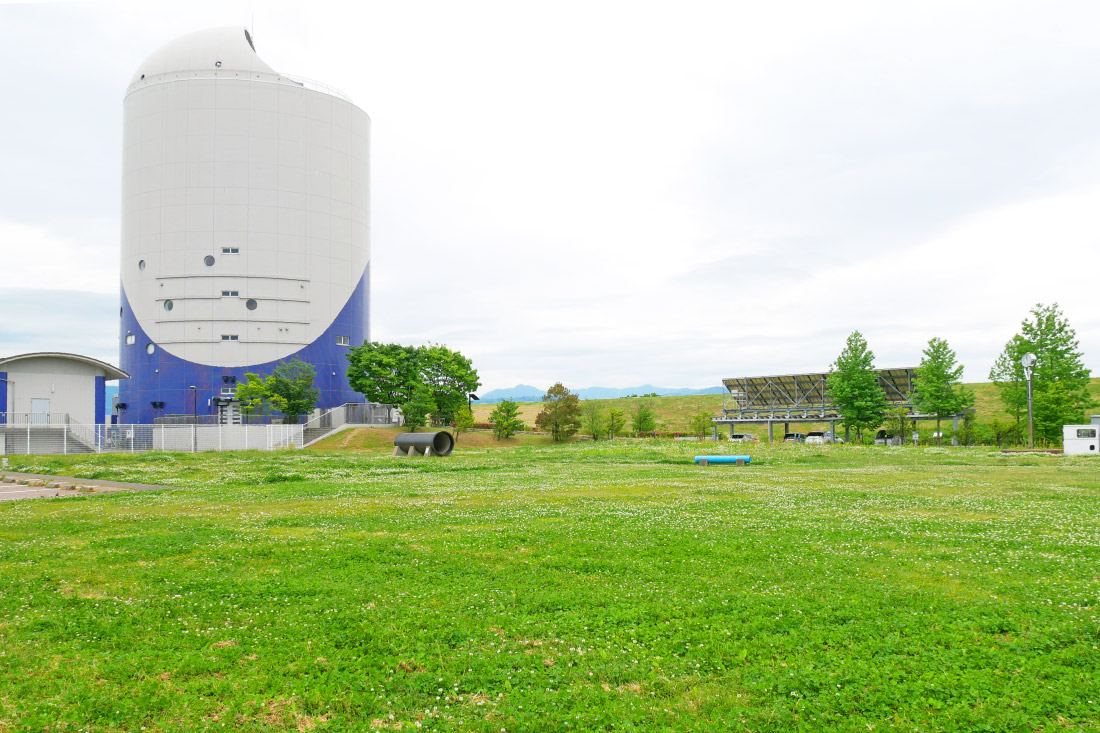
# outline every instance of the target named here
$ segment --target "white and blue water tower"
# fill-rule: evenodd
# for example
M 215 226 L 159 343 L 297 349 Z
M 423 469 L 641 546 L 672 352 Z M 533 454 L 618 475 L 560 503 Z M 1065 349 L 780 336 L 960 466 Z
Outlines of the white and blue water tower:
M 360 399 L 347 383 L 347 349 L 369 339 L 370 192 L 369 187 L 370 117 L 344 96 L 320 84 L 279 74 L 260 59 L 246 29 L 222 27 L 179 37 L 151 55 L 136 72 L 125 95 L 122 198 L 120 366 L 132 376 L 120 385 L 120 423 L 149 423 L 162 414 L 209 415 L 248 372 L 269 373 L 279 362 L 297 357 L 316 368 L 321 408 Z

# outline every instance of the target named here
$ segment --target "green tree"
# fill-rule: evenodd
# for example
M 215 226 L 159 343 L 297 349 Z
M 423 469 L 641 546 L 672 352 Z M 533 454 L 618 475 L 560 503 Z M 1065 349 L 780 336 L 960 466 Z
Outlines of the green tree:
M 489 419 L 495 437 L 498 441 L 511 437 L 523 426 L 519 416 L 519 409 L 517 403 L 509 399 L 505 399 L 499 403 L 490 414 Z
M 276 365 L 271 375 L 264 377 L 250 373 L 246 374 L 246 381 L 238 384 L 236 395 L 245 414 L 284 414 L 284 423 L 295 424 L 301 415 L 310 413 L 316 406 L 320 393 L 314 386 L 315 370 L 311 365 L 297 358 Z
M 622 430 L 625 425 L 625 419 L 623 410 L 615 408 L 610 408 L 607 414 L 607 422 L 606 431 L 609 439 L 614 439 Z
M 631 417 L 632 428 L 635 433 L 640 435 L 654 432 L 657 426 L 656 415 L 652 405 L 649 400 L 642 400 L 637 403 Z
M 827 389 L 846 427 L 856 429 L 858 438 L 861 443 L 864 428 L 873 428 L 883 423 L 887 409 L 887 400 L 878 378 L 878 373 L 874 366 L 874 355 L 860 331 L 853 331 L 847 339 L 846 345 L 832 366 L 827 382 Z
M 442 422 L 451 422 L 459 408 L 468 405 L 468 395 L 479 386 L 478 376 L 470 361 L 458 352 L 437 344 L 418 347 L 370 342 L 351 349 L 347 356 L 349 362 L 348 375 L 350 385 L 369 401 L 397 405 L 408 418 L 407 406 L 413 399 L 418 386 L 427 386 L 433 406 L 428 412 Z M 422 403 L 414 411 L 422 411 Z M 417 399 L 423 401 L 422 393 Z
M 254 373 L 246 373 L 244 382 L 237 383 L 235 398 L 239 401 L 241 410 L 245 415 L 262 415 L 285 414 L 286 400 L 273 392 L 273 376 L 262 377 Z
M 411 399 L 415 385 L 422 382 L 416 357 L 416 347 L 374 342 L 370 342 L 350 349 L 347 355 L 349 366 L 347 374 L 352 388 L 363 395 L 367 401 L 402 406 Z
M 415 384 L 411 396 L 401 407 L 405 422 L 405 426 L 414 430 L 427 424 L 428 416 L 433 414 L 436 407 L 430 388 L 423 384 Z
M 544 405 L 542 410 L 536 418 L 536 424 L 539 428 L 548 430 L 555 442 L 560 442 L 575 434 L 580 428 L 580 410 L 578 397 L 559 382 L 552 386 L 542 398 Z
M 320 397 L 320 392 L 314 385 L 316 374 L 314 367 L 298 358 L 280 363 L 275 367 L 271 376 L 272 382 L 271 389 L 273 394 L 282 398 L 285 402 L 286 423 L 297 423 L 299 416 L 307 414 L 313 411 Z
M 883 426 L 888 435 L 896 436 L 899 445 L 905 445 L 907 442 L 906 429 L 908 425 L 908 410 L 904 407 L 898 407 L 887 411 L 885 421 Z
M 709 412 L 701 411 L 690 418 L 689 425 L 692 434 L 698 435 L 705 438 L 707 432 L 714 424 L 712 421 L 712 416 Z
M 433 413 L 444 422 L 450 422 L 460 408 L 468 407 L 468 395 L 480 386 L 478 375 L 471 362 L 460 353 L 438 344 L 432 344 L 417 349 L 417 357 L 420 379 L 430 388 L 436 408 Z
M 956 438 L 962 445 L 967 446 L 985 444 L 991 441 L 992 435 L 992 431 L 989 426 L 985 425 L 977 420 L 974 411 L 970 410 L 965 413 L 961 421 L 955 434 Z
M 1007 421 L 994 417 L 990 424 L 990 430 L 994 442 L 997 447 L 1004 445 L 1020 444 L 1021 440 L 1021 424 L 1017 421 Z
M 596 442 L 605 435 L 606 428 L 605 417 L 603 412 L 598 404 L 592 400 L 585 400 L 581 408 L 583 428 Z
M 1007 411 L 1020 422 L 1026 415 L 1026 381 L 1020 361 L 1024 354 L 1033 353 L 1037 357 L 1032 380 L 1035 435 L 1038 440 L 1053 444 L 1061 439 L 1061 425 L 1084 422 L 1086 410 L 1096 404 L 1088 393 L 1090 370 L 1085 368 L 1075 332 L 1057 305 L 1037 304 L 1030 312 L 1031 317 L 1022 321 L 1020 332 L 1009 340 L 990 372 L 990 377 L 998 386 Z
M 470 408 L 468 405 L 461 405 L 454 415 L 453 422 L 455 433 L 458 434 L 472 430 L 475 425 L 474 417 Z
M 972 407 L 975 400 L 974 393 L 961 383 L 963 366 L 957 363 L 956 355 L 945 340 L 933 337 L 924 351 L 921 363 L 916 372 L 914 388 L 916 405 L 922 413 L 936 416 L 936 433 L 941 434 L 941 419 L 948 417 L 953 417 Z
M 1024 354 L 1028 353 L 1028 344 L 1017 334 L 1011 338 L 992 366 L 989 377 L 999 389 L 1001 400 L 1006 412 L 1013 417 L 1018 427 L 1026 418 L 1027 400 L 1026 382 L 1020 361 Z

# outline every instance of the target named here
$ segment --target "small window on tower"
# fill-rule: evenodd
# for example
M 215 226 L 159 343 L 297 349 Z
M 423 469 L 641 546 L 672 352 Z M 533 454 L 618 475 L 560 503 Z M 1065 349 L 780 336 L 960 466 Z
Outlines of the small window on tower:
M 247 299 L 246 302 L 246 308 L 249 310 L 256 310 L 258 304 L 255 299 Z
M 344 346 L 350 346 L 350 337 L 346 336 L 337 336 L 336 341 L 337 345 Z
M 212 255 L 208 255 L 204 257 L 204 264 L 209 267 L 215 265 L 215 259 Z
M 221 341 L 239 341 L 239 335 L 237 334 L 221 334 Z
M 239 291 L 235 290 L 222 290 L 221 293 L 222 297 L 235 297 L 239 295 Z
M 151 355 L 155 352 L 156 346 L 152 343 L 148 343 L 146 347 L 146 350 L 147 354 Z
M 138 266 L 139 270 L 143 271 L 145 268 L 146 264 L 144 260 L 139 260 Z
M 239 247 L 222 247 L 220 251 L 224 254 L 239 254 Z
M 125 341 L 127 345 L 134 345 L 136 341 L 135 335 L 131 333 L 132 334 L 127 334 Z
M 174 305 L 172 300 L 166 300 L 164 303 L 164 308 L 166 311 L 170 311 L 173 309 Z

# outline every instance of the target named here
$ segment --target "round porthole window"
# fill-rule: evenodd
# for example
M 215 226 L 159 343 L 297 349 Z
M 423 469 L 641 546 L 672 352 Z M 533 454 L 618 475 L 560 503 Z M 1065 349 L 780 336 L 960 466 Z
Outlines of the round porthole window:
M 148 343 L 146 347 L 146 350 L 147 354 L 151 355 L 155 352 L 156 348 L 154 344 L 152 343 Z
M 164 303 L 164 308 L 166 311 L 170 311 L 173 309 L 174 305 L 172 300 L 166 300 Z
M 220 60 L 215 62 L 215 67 L 219 68 L 222 66 L 222 62 Z
M 138 265 L 139 270 L 142 271 L 146 268 L 146 264 L 144 260 L 139 260 Z
M 246 302 L 246 308 L 249 310 L 256 310 L 258 304 L 255 299 L 248 299 Z
M 209 267 L 215 265 L 215 259 L 212 255 L 208 255 L 204 257 L 204 264 Z

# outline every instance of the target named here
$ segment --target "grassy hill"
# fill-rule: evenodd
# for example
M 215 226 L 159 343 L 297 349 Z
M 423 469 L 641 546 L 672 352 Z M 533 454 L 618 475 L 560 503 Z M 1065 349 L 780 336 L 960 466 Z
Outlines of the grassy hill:
M 653 405 L 658 421 L 666 430 L 686 432 L 690 418 L 699 412 L 704 411 L 717 415 L 722 411 L 723 395 L 691 395 L 681 396 L 595 400 L 603 409 L 619 408 L 629 417 L 640 401 L 647 400 Z M 997 416 L 1005 416 L 997 388 L 990 382 L 967 384 L 975 392 L 976 400 L 975 408 L 980 421 L 988 421 Z M 532 402 L 519 404 L 521 417 L 527 425 L 534 425 L 535 419 L 541 408 L 541 403 Z M 489 415 L 496 405 L 476 405 L 472 408 L 476 422 L 488 422 Z M 1100 402 L 1100 377 L 1091 380 L 1090 391 L 1094 399 Z M 766 426 L 752 426 L 759 436 L 766 435 Z M 803 432 L 817 428 L 803 424 L 797 429 Z

